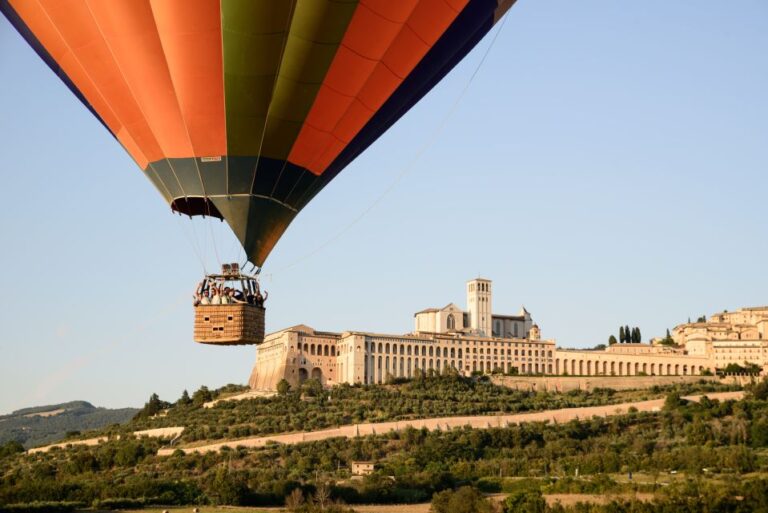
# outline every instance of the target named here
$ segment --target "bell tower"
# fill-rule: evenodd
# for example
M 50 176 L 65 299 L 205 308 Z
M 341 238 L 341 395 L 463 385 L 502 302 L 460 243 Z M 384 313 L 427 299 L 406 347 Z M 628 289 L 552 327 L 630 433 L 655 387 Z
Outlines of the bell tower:
M 483 336 L 492 336 L 492 287 L 491 280 L 478 278 L 467 282 L 467 310 L 469 314 L 469 327 Z

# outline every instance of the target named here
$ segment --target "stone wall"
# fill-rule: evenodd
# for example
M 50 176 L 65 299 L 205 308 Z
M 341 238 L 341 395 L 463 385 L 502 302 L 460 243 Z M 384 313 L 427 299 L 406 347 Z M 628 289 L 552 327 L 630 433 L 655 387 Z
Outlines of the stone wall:
M 496 384 L 519 390 L 549 391 L 556 392 L 566 392 L 572 390 L 582 390 L 589 391 L 595 388 L 610 388 L 616 390 L 641 389 L 656 386 L 668 385 L 682 383 L 696 383 L 702 380 L 714 382 L 722 382 L 718 376 L 615 376 L 599 377 L 595 376 L 585 377 L 554 376 L 550 377 L 494 376 L 491 380 Z

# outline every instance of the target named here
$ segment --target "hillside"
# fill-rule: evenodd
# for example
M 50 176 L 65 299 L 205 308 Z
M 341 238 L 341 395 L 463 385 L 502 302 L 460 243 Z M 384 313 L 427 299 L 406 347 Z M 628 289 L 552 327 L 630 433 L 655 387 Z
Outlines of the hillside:
M 436 513 L 496 511 L 488 508 L 459 509 L 453 506 L 439 507 L 440 497 L 450 501 L 455 489 L 510 495 L 504 506 L 505 513 L 664 512 L 765 512 L 768 483 L 768 380 L 752 387 L 742 400 L 701 399 L 696 403 L 681 397 L 682 386 L 670 387 L 657 412 L 633 410 L 562 422 L 531 422 L 486 428 L 412 429 L 347 438 L 341 437 L 259 447 L 231 446 L 203 454 L 176 450 L 168 456 L 157 455 L 170 441 L 149 437 L 114 436 L 96 446 L 74 446 L 45 453 L 19 454 L 12 447 L 0 452 L 0 505 L 44 500 L 71 501 L 102 508 L 118 504 L 138 507 L 145 504 L 277 506 L 312 496 L 315 501 L 294 512 L 337 511 L 322 505 L 338 499 L 350 504 L 415 503 L 434 500 Z M 414 382 L 379 388 L 353 387 L 342 394 L 362 399 L 376 392 L 388 396 L 377 415 L 401 416 L 407 405 L 432 396 L 436 388 L 448 404 L 456 402 L 449 390 L 469 389 L 458 398 L 457 409 L 472 407 L 489 412 L 498 406 L 497 390 L 487 383 L 435 377 L 422 383 Z M 604 509 L 544 507 L 542 494 L 593 494 L 626 497 L 627 504 Z M 269 402 L 251 402 L 247 411 L 240 411 L 243 421 L 257 410 L 275 415 L 286 409 L 282 401 L 290 401 L 311 420 L 322 410 L 320 400 L 290 392 Z M 618 394 L 601 391 L 578 394 L 537 394 L 527 397 L 533 409 L 563 402 L 612 403 Z M 161 417 L 140 417 L 123 429 L 148 421 L 159 421 L 182 413 L 199 426 L 211 420 L 193 398 L 184 397 L 192 403 L 170 407 Z M 370 476 L 351 477 L 352 462 L 371 461 L 376 465 Z M 323 393 L 325 408 L 342 401 L 333 391 Z M 242 409 L 248 402 L 226 404 L 232 410 Z M 634 499 L 636 493 L 644 494 L 641 501 Z M 227 411 L 218 405 L 210 410 Z
M 85 401 L 73 401 L 65 403 L 20 409 L 7 415 L 0 416 L 0 445 L 10 441 L 17 441 L 27 448 L 58 441 L 64 438 L 69 433 L 99 429 L 115 424 L 125 424 L 140 410 L 133 408 L 112 409 L 96 407 Z

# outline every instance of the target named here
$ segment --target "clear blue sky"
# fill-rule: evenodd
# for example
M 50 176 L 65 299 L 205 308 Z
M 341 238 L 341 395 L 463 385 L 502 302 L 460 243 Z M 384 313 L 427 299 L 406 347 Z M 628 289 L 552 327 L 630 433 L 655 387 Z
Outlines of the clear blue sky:
M 495 280 L 494 310 L 512 314 L 524 303 L 547 336 L 564 346 L 584 347 L 603 342 L 623 324 L 639 325 L 646 338 L 697 315 L 768 302 L 768 4 L 763 0 L 711 1 L 520 0 L 466 95 L 432 145 L 413 163 L 448 113 L 491 41 L 489 36 L 436 89 L 331 184 L 299 215 L 267 262 L 265 284 L 269 292 L 268 331 L 303 323 L 325 330 L 410 331 L 415 310 L 454 302 L 464 306 L 464 281 L 479 275 Z M 153 392 L 174 401 L 184 389 L 246 382 L 256 354 L 252 347 L 212 348 L 193 344 L 190 294 L 203 269 L 190 241 L 196 242 L 209 270 L 217 265 L 211 233 L 222 261 L 239 256 L 232 239 L 220 225 L 175 217 L 134 163 L 2 18 L 0 24 L 0 173 L 2 196 L 0 269 L 5 273 L 0 309 L 0 411 L 81 398 L 105 406 L 140 405 Z M 412 163 L 412 168 L 359 222 L 343 232 Z

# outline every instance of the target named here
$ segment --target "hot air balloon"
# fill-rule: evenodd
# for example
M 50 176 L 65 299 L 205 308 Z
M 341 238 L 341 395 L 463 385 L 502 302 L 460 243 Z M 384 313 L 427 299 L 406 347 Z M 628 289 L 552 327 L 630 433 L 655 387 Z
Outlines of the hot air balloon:
M 250 262 L 260 267 L 296 215 L 326 185 L 413 106 L 473 48 L 516 0 L 0 0 L 0 10 L 47 64 L 121 144 L 175 212 L 192 216 L 212 216 L 226 221 L 242 245 Z

